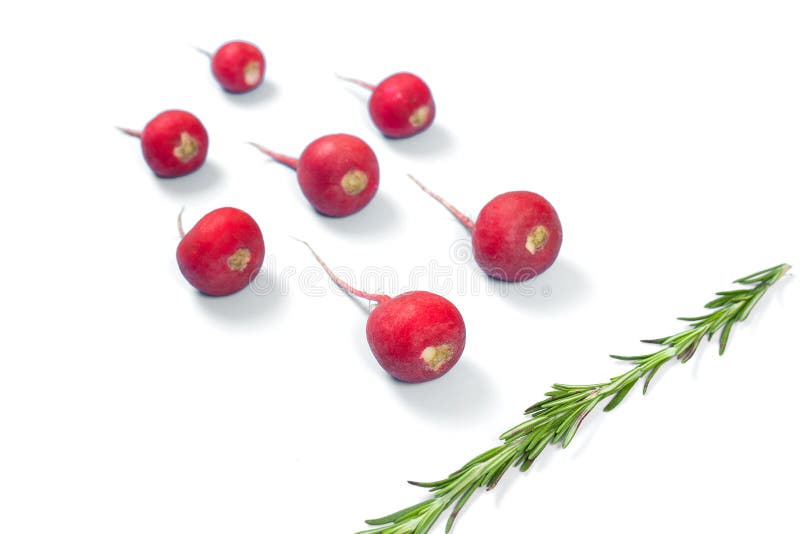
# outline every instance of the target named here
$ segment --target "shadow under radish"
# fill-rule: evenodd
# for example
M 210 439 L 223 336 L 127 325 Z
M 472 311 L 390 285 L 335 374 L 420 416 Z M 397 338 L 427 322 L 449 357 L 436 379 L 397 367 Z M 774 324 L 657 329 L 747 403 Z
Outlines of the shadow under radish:
M 251 284 L 240 291 L 231 295 L 221 296 L 211 296 L 199 292 L 195 292 L 196 303 L 208 315 L 234 325 L 245 325 L 254 322 L 260 322 L 280 312 L 282 306 L 285 301 L 285 297 L 281 295 L 275 282 L 274 274 L 262 270 Z
M 547 271 L 525 282 L 513 283 L 492 279 L 490 290 L 502 295 L 506 301 L 517 307 L 532 310 L 538 310 L 549 313 L 556 311 L 572 309 L 589 296 L 591 291 L 587 276 L 572 263 L 568 260 L 558 259 Z
M 469 355 L 465 355 L 454 367 L 444 375 L 431 381 L 414 384 L 401 382 L 387 376 L 387 380 L 391 380 L 394 390 L 404 403 L 424 417 L 445 421 L 462 422 L 466 420 L 474 421 L 478 418 L 491 414 L 494 396 L 493 388 L 486 374 L 468 360 Z
M 316 212 L 318 216 L 325 219 L 324 223 L 327 228 L 335 232 L 352 236 L 385 235 L 395 226 L 395 222 L 399 217 L 399 212 L 396 206 L 386 195 L 378 193 L 367 206 L 358 212 L 346 217 L 330 217 Z
M 227 101 L 233 104 L 245 107 L 254 107 L 271 101 L 278 97 L 280 93 L 279 86 L 275 84 L 272 80 L 266 79 L 256 89 L 243 93 L 233 93 L 228 91 L 222 90 L 224 96 Z
M 446 154 L 452 150 L 454 145 L 454 140 L 452 134 L 444 127 L 434 122 L 429 128 L 410 137 L 400 139 L 386 138 L 386 145 L 399 154 L 414 158 L 437 157 Z
M 154 176 L 153 177 L 161 190 L 166 193 L 179 196 L 198 194 L 207 191 L 219 183 L 223 175 L 222 169 L 215 162 L 207 160 L 199 169 L 192 173 L 182 176 L 174 178 L 162 178 Z

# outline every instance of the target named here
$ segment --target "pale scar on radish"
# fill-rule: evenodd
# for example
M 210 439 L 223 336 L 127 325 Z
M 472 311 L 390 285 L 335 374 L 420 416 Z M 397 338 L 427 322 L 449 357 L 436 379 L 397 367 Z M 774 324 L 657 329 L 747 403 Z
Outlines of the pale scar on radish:
M 450 360 L 453 354 L 453 347 L 448 344 L 442 344 L 444 345 L 426 347 L 423 351 L 420 357 L 430 369 L 436 371 L 443 365 Z
M 250 86 L 254 86 L 260 81 L 261 75 L 261 67 L 260 62 L 256 61 L 252 61 L 245 66 L 244 71 L 244 79 L 246 84 Z
M 423 126 L 426 122 L 430 114 L 430 106 L 424 105 L 415 110 L 409 117 L 409 123 L 416 128 L 417 127 Z
M 347 195 L 355 195 L 360 193 L 367 187 L 368 179 L 367 174 L 360 170 L 351 170 L 343 176 L 340 183 L 342 188 Z
M 228 257 L 227 262 L 228 267 L 233 271 L 243 271 L 247 266 L 251 258 L 251 253 L 249 249 L 245 248 L 240 248 L 234 252 L 231 256 Z
M 535 254 L 545 246 L 549 237 L 549 233 L 544 226 L 539 225 L 533 228 L 527 236 L 525 248 L 532 254 Z
M 198 154 L 199 148 L 199 144 L 196 139 L 186 132 L 182 132 L 180 138 L 180 143 L 173 149 L 173 155 L 182 162 L 186 163 Z

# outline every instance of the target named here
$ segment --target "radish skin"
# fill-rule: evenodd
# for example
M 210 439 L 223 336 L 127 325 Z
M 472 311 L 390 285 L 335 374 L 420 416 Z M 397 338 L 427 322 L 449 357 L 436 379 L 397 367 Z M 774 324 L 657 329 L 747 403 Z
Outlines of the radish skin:
M 420 188 L 450 211 L 472 234 L 473 255 L 480 268 L 490 276 L 503 281 L 520 282 L 534 277 L 544 272 L 554 263 L 559 253 L 563 237 L 560 220 L 553 206 L 543 196 L 527 191 L 516 191 L 501 194 L 489 201 L 480 212 L 476 220 L 472 220 L 439 195 L 430 190 L 413 176 L 409 176 Z
M 198 169 L 205 161 L 208 149 L 208 135 L 206 129 L 197 117 L 187 111 L 179 110 L 166 110 L 150 120 L 141 132 L 133 129 L 119 128 L 122 132 L 140 139 L 142 152 L 146 163 L 156 175 L 162 178 L 172 178 L 186 175 Z
M 357 79 L 339 76 L 342 80 L 355 84 L 372 92 L 369 101 L 369 111 L 371 119 L 384 136 L 391 138 L 406 138 L 417 134 L 429 128 L 434 119 L 436 109 L 430 89 L 422 79 L 412 73 L 400 72 L 388 77 L 375 86 Z
M 263 53 L 254 44 L 244 41 L 230 41 L 222 45 L 211 57 L 211 67 L 214 77 L 226 91 L 236 94 L 248 92 L 257 88 L 263 81 L 266 68 L 266 63 Z
M 298 182 L 304 195 L 312 206 L 321 214 L 334 217 L 344 217 L 360 211 L 370 202 L 377 192 L 380 176 L 377 158 L 371 148 L 360 138 L 346 134 L 334 134 L 321 137 L 309 144 L 297 159 L 274 151 L 255 143 L 250 143 L 263 153 L 279 163 L 296 170 Z
M 388 374 L 400 381 L 414 383 L 429 381 L 444 375 L 459 361 L 464 349 L 466 338 L 466 328 L 460 312 L 450 301 L 436 294 L 424 291 L 410 291 L 394 297 L 382 294 L 368 293 L 353 287 L 337 276 L 307 242 L 301 241 L 309 249 L 321 266 L 336 284 L 351 295 L 377 302 L 377 306 L 371 311 L 366 324 L 366 337 L 371 350 L 378 363 Z
M 176 255 L 179 268 L 186 280 L 199 291 L 207 295 L 218 296 L 228 295 L 237 292 L 246 287 L 261 268 L 265 254 L 265 247 L 263 237 L 259 227 L 255 220 L 245 212 L 236 208 L 224 207 L 212 211 L 200 219 L 182 238 L 177 248 Z M 180 234 L 184 234 L 180 216 L 178 222 Z

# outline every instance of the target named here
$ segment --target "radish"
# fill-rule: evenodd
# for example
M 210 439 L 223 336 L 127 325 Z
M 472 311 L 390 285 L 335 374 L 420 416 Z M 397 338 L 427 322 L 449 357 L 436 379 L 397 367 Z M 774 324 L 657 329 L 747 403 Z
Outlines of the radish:
M 222 45 L 213 55 L 200 50 L 211 58 L 211 66 L 214 77 L 226 91 L 233 93 L 243 93 L 253 90 L 262 83 L 266 67 L 264 55 L 254 44 L 244 41 L 230 41 Z
M 242 210 L 230 207 L 225 207 L 214 210 L 203 216 L 189 232 L 184 234 L 179 215 L 178 224 L 182 239 L 177 248 L 177 261 L 181 272 L 188 282 L 201 292 L 210 295 L 219 296 L 232 294 L 246 287 L 253 276 L 257 274 L 263 263 L 265 252 L 263 237 L 259 227 L 253 218 Z
M 499 280 L 519 282 L 529 279 L 543 272 L 553 264 L 559 252 L 562 241 L 562 227 L 558 216 L 552 205 L 543 197 L 535 193 L 524 191 L 507 192 L 497 196 L 485 205 L 474 222 L 441 197 L 431 191 L 415 178 L 408 175 L 419 187 L 449 210 L 472 234 L 473 254 L 478 265 L 490 276 Z
M 377 159 L 371 148 L 360 138 L 346 134 L 334 134 L 321 137 L 307 146 L 298 159 L 274 152 L 255 143 L 251 144 L 276 161 L 296 170 L 300 188 L 313 207 L 322 214 L 335 217 L 347 216 L 361 210 L 376 194 L 379 183 L 379 168 Z
M 435 106 L 430 90 L 423 80 L 416 75 L 406 72 L 402 72 L 391 75 L 375 86 L 357 79 L 340 77 L 344 80 L 358 85 L 372 92 L 369 102 L 369 113 L 376 126 L 387 138 L 405 138 L 416 134 L 428 128 L 433 121 L 435 114 Z
M 462 354 L 465 344 L 466 331 L 463 319 L 457 308 L 448 300 L 438 295 L 424 291 L 409 291 L 393 298 L 383 294 L 372 294 L 354 288 L 335 275 L 327 265 L 308 243 L 300 241 L 306 245 L 324 270 L 337 285 L 350 294 L 378 303 L 369 315 L 366 326 L 367 341 L 374 356 L 384 370 L 400 381 L 414 383 L 428 381 L 442 376 L 456 364 Z
M 205 128 L 198 118 L 188 112 L 180 110 L 168 110 L 159 114 L 147 123 L 143 131 L 120 128 L 124 133 L 141 139 L 141 146 L 145 161 L 156 175 L 163 178 L 171 178 L 186 175 L 198 169 L 205 161 L 208 148 L 208 135 Z

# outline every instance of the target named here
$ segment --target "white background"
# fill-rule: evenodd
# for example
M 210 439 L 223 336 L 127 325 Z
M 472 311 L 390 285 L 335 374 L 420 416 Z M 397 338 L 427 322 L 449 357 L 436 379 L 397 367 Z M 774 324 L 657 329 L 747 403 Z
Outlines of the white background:
M 495 442 L 553 382 L 596 382 L 625 370 L 605 355 L 647 350 L 635 340 L 672 333 L 683 326 L 672 318 L 694 313 L 733 279 L 781 262 L 799 263 L 797 185 L 800 174 L 800 7 L 796 2 L 734 1 L 484 3 L 338 2 L 236 2 L 20 3 L 0 15 L 2 82 L 2 333 L 0 340 L 0 533 L 173 533 L 354 532 L 364 520 L 412 504 L 425 495 L 403 481 L 439 479 Z M 528 475 L 509 474 L 493 494 L 479 493 L 457 522 L 458 534 L 497 532 L 788 531 L 797 526 L 797 394 L 800 285 L 788 276 L 735 332 L 723 359 L 709 346 L 687 365 L 668 366 L 646 396 L 632 395 L 615 412 L 594 414 L 567 450 L 548 449 Z M 436 287 L 425 277 L 416 288 L 439 290 L 457 305 L 466 319 L 469 340 L 461 362 L 442 379 L 422 385 L 397 384 L 375 364 L 364 338 L 365 309 L 319 280 L 299 279 L 314 260 L 290 235 L 308 239 L 331 264 L 361 275 L 370 267 L 392 267 L 402 287 L 364 287 L 368 290 L 400 291 L 414 268 L 444 267 L 478 280 L 477 292 Z M 410 171 L 473 217 L 494 194 L 524 188 L 545 195 L 559 211 L 565 235 L 560 258 L 549 271 L 525 285 L 534 295 L 497 295 L 503 284 L 487 283 L 472 262 L 457 265 L 450 251 L 466 231 L 404 177 Z M 269 256 L 264 280 L 288 279 L 286 294 L 245 292 L 226 298 L 204 298 L 184 282 L 175 264 L 176 214 L 184 205 L 187 228 L 208 211 L 227 204 L 247 210 L 261 224 Z M 362 213 L 340 220 L 319 217 L 307 206 L 289 169 L 269 162 L 244 142 L 252 140 L 296 156 L 316 136 L 343 131 L 363 137 L 377 152 L 382 171 L 379 195 Z M 177 180 L 158 180 L 147 170 L 137 142 L 113 127 L 141 128 L 155 113 L 177 106 L 197 114 L 211 133 L 209 160 L 200 172 Z M 334 79 L 335 72 L 374 82 L 399 70 L 412 70 L 430 83 L 438 107 L 434 127 L 402 142 L 383 139 L 368 120 L 365 92 Z M 235 37 L 256 42 L 268 57 L 267 83 L 244 97 L 224 94 L 211 78 L 207 59 L 191 47 L 211 49 Z

